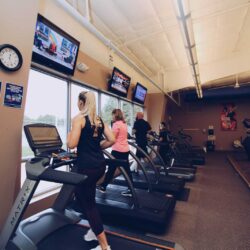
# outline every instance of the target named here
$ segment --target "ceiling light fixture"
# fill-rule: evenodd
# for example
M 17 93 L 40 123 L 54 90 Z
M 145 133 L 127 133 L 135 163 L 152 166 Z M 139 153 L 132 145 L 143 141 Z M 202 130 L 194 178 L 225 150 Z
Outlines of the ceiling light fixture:
M 239 88 L 240 86 L 238 80 L 238 74 L 236 74 L 236 82 L 234 88 Z

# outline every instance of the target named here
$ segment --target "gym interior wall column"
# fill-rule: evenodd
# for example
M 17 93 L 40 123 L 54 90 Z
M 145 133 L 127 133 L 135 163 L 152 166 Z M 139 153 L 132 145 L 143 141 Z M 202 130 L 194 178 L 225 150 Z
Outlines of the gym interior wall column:
M 165 117 L 165 112 L 167 101 L 166 97 L 161 93 L 155 93 L 153 94 L 149 94 L 147 97 L 146 104 L 145 104 L 147 108 L 147 119 L 151 126 L 153 130 L 158 132 L 159 128 L 159 124 L 162 120 L 163 122 Z
M 12 1 L 0 0 L 0 28 L 1 32 L 0 39 L 0 44 L 11 44 L 18 48 L 23 57 L 23 65 L 20 70 L 12 73 L 8 73 L 0 69 L 0 80 L 2 84 L 0 99 L 0 157 L 1 161 L 0 166 L 0 230 L 1 230 L 15 198 L 15 191 L 18 187 L 20 173 L 21 157 L 21 141 L 22 127 L 25 104 L 25 100 L 27 89 L 28 79 L 31 61 L 31 57 L 35 26 L 39 4 L 39 0 Z M 12 108 L 3 106 L 6 83 L 12 83 L 18 85 L 23 86 L 24 94 L 21 108 Z

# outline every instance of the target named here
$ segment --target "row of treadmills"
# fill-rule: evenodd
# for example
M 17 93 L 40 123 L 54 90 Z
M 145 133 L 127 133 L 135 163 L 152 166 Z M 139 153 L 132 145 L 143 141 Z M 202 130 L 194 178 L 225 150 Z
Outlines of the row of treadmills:
M 97 245 L 97 241 L 85 242 L 82 237 L 89 228 L 84 219 L 84 214 L 74 197 L 74 188 L 84 182 L 87 177 L 76 173 L 74 164 L 76 156 L 63 150 L 60 136 L 55 126 L 46 124 L 32 124 L 23 127 L 30 146 L 34 153 L 35 157 L 26 163 L 26 171 L 27 177 L 6 221 L 0 236 L 0 250 L 14 250 L 18 249 L 29 250 L 37 249 L 44 250 L 56 249 L 65 250 L 91 249 Z M 150 249 L 175 249 L 175 244 L 146 236 L 138 232 L 162 233 L 165 231 L 176 204 L 176 200 L 181 200 L 185 191 L 185 182 L 194 179 L 196 169 L 190 160 L 186 161 L 175 152 L 180 147 L 185 147 L 179 151 L 184 152 L 185 156 L 189 156 L 191 160 L 199 161 L 204 164 L 204 156 L 195 149 L 191 152 L 189 148 L 176 140 L 171 142 L 171 151 L 175 158 L 171 157 L 169 164 L 165 164 L 156 149 L 159 144 L 156 140 L 148 143 L 148 154 L 137 146 L 131 136 L 129 140 L 130 148 L 130 162 L 136 162 L 139 168 L 139 172 L 133 175 L 133 185 L 123 167 L 124 161 L 114 159 L 108 151 L 104 151 L 107 166 L 115 165 L 119 174 L 108 187 L 105 193 L 97 191 L 96 200 L 99 210 L 105 223 L 112 226 L 106 227 L 108 239 L 113 249 L 141 249 L 145 250 Z M 24 214 L 38 185 L 41 180 L 63 184 L 59 193 L 52 207 L 27 219 L 22 220 Z M 125 197 L 120 194 L 129 187 L 132 192 L 132 197 Z M 139 150 L 145 157 L 144 162 L 137 158 L 134 150 Z M 57 168 L 68 164 L 70 171 L 65 172 Z M 134 228 L 129 232 L 127 228 Z

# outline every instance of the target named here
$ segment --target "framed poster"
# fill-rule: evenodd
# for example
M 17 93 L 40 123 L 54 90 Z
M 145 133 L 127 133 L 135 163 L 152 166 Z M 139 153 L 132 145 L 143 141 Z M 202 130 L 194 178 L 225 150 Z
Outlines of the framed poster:
M 21 108 L 23 95 L 23 87 L 15 84 L 9 83 L 7 83 L 6 86 L 4 101 L 4 105 L 8 107 Z
M 222 110 L 220 118 L 221 124 L 221 130 L 224 131 L 236 131 L 237 127 L 236 110 L 236 105 L 232 103 L 226 103 L 228 104 L 223 104 Z

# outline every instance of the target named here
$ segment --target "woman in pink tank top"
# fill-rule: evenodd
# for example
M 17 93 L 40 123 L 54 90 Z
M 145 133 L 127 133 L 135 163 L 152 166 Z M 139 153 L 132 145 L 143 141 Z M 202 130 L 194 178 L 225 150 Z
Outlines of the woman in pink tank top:
M 112 130 L 114 134 L 116 141 L 114 145 L 113 143 L 111 154 L 117 159 L 127 160 L 127 164 L 125 168 L 125 165 L 124 167 L 128 175 L 132 182 L 133 182 L 132 175 L 130 170 L 129 161 L 129 145 L 127 140 L 128 130 L 122 111 L 119 109 L 114 109 L 112 112 L 112 117 L 113 123 Z M 99 187 L 98 185 L 98 190 L 105 193 L 107 185 L 109 184 L 113 177 L 116 169 L 117 168 L 113 166 L 109 166 L 108 170 L 106 173 L 105 178 L 103 182 Z M 127 196 L 132 196 L 131 190 L 129 189 L 123 192 L 122 191 L 122 195 Z

